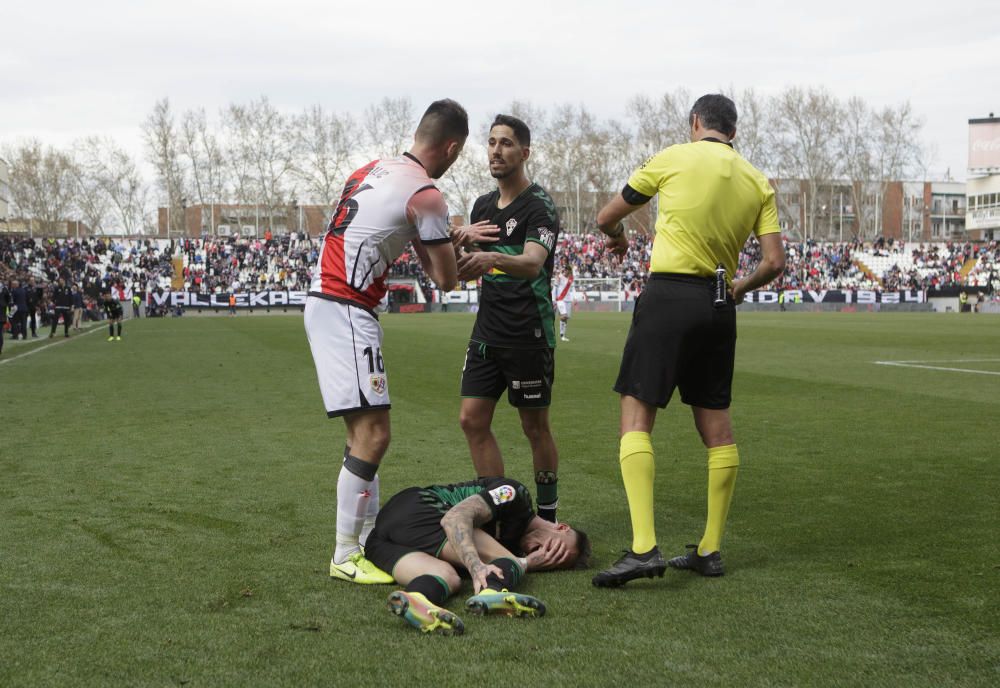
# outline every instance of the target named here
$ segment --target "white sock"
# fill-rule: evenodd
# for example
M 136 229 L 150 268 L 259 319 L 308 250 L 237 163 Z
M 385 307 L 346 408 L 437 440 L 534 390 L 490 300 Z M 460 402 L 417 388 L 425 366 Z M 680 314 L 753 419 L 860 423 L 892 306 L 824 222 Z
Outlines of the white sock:
M 566 321 L 562 320 L 560 320 L 560 335 L 564 337 L 565 337 L 566 329 Z
M 374 527 L 376 518 L 380 507 L 379 488 L 380 482 L 377 473 L 370 489 L 371 496 L 368 505 L 359 540 L 361 545 L 365 545 L 370 534 Z
M 338 479 L 337 494 L 336 543 L 334 555 L 334 563 L 341 564 L 355 553 L 360 551 L 359 536 L 362 530 L 372 493 L 373 481 L 366 481 L 342 467 Z

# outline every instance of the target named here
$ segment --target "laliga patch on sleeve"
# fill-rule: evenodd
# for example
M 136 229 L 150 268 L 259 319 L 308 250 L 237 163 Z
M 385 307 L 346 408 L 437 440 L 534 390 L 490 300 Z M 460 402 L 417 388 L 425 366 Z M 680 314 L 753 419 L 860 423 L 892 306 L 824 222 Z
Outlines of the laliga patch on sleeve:
M 511 485 L 502 485 L 488 492 L 491 497 L 494 504 L 498 506 L 508 502 L 513 501 L 516 495 L 515 490 Z

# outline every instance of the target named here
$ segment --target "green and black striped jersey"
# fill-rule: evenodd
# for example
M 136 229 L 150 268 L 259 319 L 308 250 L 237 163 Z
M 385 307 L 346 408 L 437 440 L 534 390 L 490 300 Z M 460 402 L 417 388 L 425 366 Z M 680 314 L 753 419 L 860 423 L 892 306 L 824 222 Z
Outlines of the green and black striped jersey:
M 103 307 L 107 317 L 113 319 L 122 317 L 123 311 L 121 304 L 116 300 L 105 300 L 103 303 Z
M 556 245 L 560 229 L 556 206 L 545 190 L 533 182 L 511 203 L 503 209 L 498 208 L 499 190 L 479 197 L 472 208 L 471 219 L 473 223 L 486 220 L 500 227 L 499 241 L 491 244 L 483 243 L 482 250 L 521 255 L 527 242 L 537 242 L 549 252 L 538 277 L 530 280 L 514 277 L 496 269 L 483 276 L 480 304 L 471 339 L 490 346 L 523 349 L 555 348 L 554 317 L 551 295 L 551 283 Z
M 492 536 L 511 551 L 520 551 L 519 541 L 531 520 L 535 516 L 531 494 L 524 485 L 513 479 L 502 477 L 494 477 L 447 485 L 435 485 L 419 489 L 420 501 L 424 505 L 434 507 L 442 516 L 453 507 L 472 495 L 480 495 L 492 512 L 493 519 L 479 527 Z

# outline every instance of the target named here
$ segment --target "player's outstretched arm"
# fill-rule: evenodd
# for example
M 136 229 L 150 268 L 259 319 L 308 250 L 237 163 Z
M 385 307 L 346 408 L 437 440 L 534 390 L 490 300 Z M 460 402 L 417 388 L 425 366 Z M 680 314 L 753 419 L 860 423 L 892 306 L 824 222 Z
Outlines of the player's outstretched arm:
M 425 245 L 418 240 L 413 240 L 413 246 L 414 250 L 420 260 L 422 268 L 431 278 L 440 290 L 451 291 L 458 285 L 458 270 L 453 248 L 451 242 L 431 245 Z
M 472 495 L 455 506 L 444 515 L 441 522 L 449 543 L 458 557 L 469 572 L 477 595 L 486 585 L 486 579 L 491 573 L 503 577 L 503 572 L 495 566 L 483 562 L 476 546 L 475 530 L 493 517 L 490 509 L 480 495 Z
M 548 256 L 548 249 L 536 242 L 529 242 L 524 247 L 523 253 L 519 255 L 513 255 L 490 251 L 475 252 L 464 255 L 459 261 L 458 265 L 460 278 L 464 280 L 476 279 L 494 268 L 514 277 L 531 280 L 538 276 L 545 261 Z

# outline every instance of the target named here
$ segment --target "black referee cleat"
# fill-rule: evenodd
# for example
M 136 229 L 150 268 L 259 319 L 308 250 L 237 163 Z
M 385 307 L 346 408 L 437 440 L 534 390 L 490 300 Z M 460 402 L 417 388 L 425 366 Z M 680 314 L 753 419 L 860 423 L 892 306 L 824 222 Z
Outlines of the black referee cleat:
M 592 579 L 593 585 L 599 587 L 619 587 L 631 580 L 644 577 L 651 578 L 655 576 L 663 577 L 667 565 L 658 549 L 655 545 L 649 552 L 639 555 L 627 549 L 624 554 L 612 567 L 595 575 Z
M 724 569 L 720 553 L 716 551 L 704 556 L 698 555 L 698 545 L 689 544 L 685 547 L 690 551 L 682 555 L 670 559 L 667 563 L 671 568 L 692 570 L 703 576 L 716 577 L 724 575 Z

